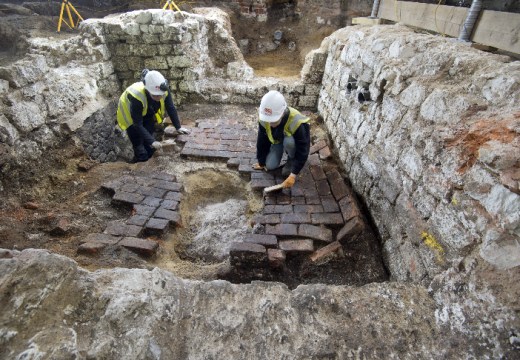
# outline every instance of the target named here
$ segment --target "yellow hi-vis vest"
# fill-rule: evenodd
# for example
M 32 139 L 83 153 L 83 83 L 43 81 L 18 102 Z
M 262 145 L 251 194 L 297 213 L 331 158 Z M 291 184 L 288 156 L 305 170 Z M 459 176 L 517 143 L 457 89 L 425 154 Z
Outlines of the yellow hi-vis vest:
M 123 130 L 125 130 L 133 124 L 133 120 L 131 116 L 130 109 L 130 103 L 127 96 L 129 94 L 141 102 L 143 106 L 142 116 L 144 117 L 147 113 L 148 109 L 148 102 L 145 90 L 145 85 L 141 82 L 137 82 L 128 87 L 123 93 L 120 97 L 117 112 L 117 120 L 119 127 Z M 162 123 L 165 112 L 165 104 L 164 100 L 169 92 L 165 92 L 165 93 L 160 101 L 161 105 L 159 111 L 155 115 L 158 123 Z
M 293 135 L 302 123 L 307 123 L 311 120 L 293 108 L 289 107 L 290 113 L 287 121 L 284 128 L 284 135 L 287 136 L 293 136 Z M 260 120 L 259 122 L 261 126 L 265 128 L 267 135 L 269 139 L 272 144 L 277 144 L 280 142 L 274 140 L 272 134 L 271 127 L 269 122 L 262 121 Z

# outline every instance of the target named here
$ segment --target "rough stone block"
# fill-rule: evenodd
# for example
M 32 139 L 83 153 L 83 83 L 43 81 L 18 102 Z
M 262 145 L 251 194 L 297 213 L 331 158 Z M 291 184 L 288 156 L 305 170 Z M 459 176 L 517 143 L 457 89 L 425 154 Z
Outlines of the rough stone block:
M 151 256 L 155 254 L 159 246 L 158 243 L 152 240 L 136 238 L 137 237 L 126 237 L 121 240 L 122 241 L 118 244 L 132 251 L 144 256 Z
M 263 245 L 252 243 L 232 243 L 230 250 L 230 262 L 233 267 L 246 268 L 254 268 L 265 267 L 267 264 L 267 253 L 266 249 Z
M 320 224 L 338 226 L 345 224 L 342 215 L 339 213 L 315 213 L 311 215 L 312 223 L 313 224 Z
M 362 232 L 365 228 L 364 223 L 361 218 L 356 216 L 348 221 L 342 228 L 338 233 L 335 239 L 343 244 L 348 242 L 352 237 Z
M 332 242 L 332 231 L 324 227 L 307 224 L 300 224 L 298 230 L 298 235 L 303 237 L 308 238 L 314 239 L 326 242 Z
M 342 249 L 341 243 L 339 241 L 335 241 L 319 249 L 313 253 L 310 257 L 311 261 L 316 262 L 323 260 L 328 257 L 333 253 L 337 252 L 337 251 Z
M 285 263 L 286 257 L 285 251 L 278 249 L 273 249 L 269 248 L 271 249 L 267 249 L 267 254 L 268 258 L 269 266 L 273 268 L 278 268 L 283 267 L 284 263 Z
M 247 234 L 244 238 L 244 242 L 249 243 L 254 243 L 262 245 L 268 247 L 275 247 L 279 244 L 278 243 L 276 236 L 272 235 L 256 234 Z
M 270 234 L 280 236 L 293 236 L 297 235 L 297 225 L 295 224 L 278 224 L 276 225 L 266 225 L 266 234 Z
M 314 247 L 313 240 L 307 239 L 296 239 L 292 240 L 281 240 L 279 243 L 279 248 L 280 250 L 284 250 L 286 252 L 312 252 L 314 251 Z
M 115 204 L 120 204 L 129 205 L 138 204 L 142 202 L 145 198 L 146 197 L 141 194 L 124 192 L 120 191 L 116 191 L 113 198 L 112 197 L 112 202 Z
M 142 227 L 134 225 L 130 225 L 121 223 L 117 221 L 109 222 L 104 232 L 104 233 L 116 236 L 128 236 L 135 237 L 139 236 L 142 230 Z

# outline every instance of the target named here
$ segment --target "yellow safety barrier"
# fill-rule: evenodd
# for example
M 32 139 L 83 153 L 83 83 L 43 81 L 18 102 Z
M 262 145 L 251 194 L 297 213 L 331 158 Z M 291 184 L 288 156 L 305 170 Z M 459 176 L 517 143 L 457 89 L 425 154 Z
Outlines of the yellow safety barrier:
M 182 12 L 178 6 L 177 6 L 173 0 L 167 0 L 164 6 L 163 5 L 163 10 L 166 10 L 167 6 L 170 10 L 175 11 L 179 11 L 182 15 Z
M 79 13 L 70 2 L 69 0 L 63 0 L 61 5 L 61 9 L 59 19 L 58 25 L 57 32 L 60 32 L 61 26 L 63 21 L 70 29 L 74 29 L 79 23 L 79 22 L 84 20 Z M 76 23 L 75 24 L 72 16 L 71 11 L 71 10 L 77 15 L 78 19 Z M 69 22 L 65 20 L 63 15 L 65 10 L 66 10 L 68 16 Z

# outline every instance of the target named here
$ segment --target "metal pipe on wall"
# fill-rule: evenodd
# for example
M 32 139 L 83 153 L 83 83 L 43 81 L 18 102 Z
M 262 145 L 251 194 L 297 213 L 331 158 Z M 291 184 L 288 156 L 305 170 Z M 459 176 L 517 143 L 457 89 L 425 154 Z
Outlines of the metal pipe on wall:
M 380 2 L 380 0 L 374 0 L 372 11 L 370 17 L 371 18 L 376 18 L 377 16 L 378 11 Z
M 473 0 L 473 1 L 465 21 L 461 29 L 458 39 L 461 41 L 470 41 L 470 37 L 472 33 L 474 26 L 482 8 L 482 0 Z

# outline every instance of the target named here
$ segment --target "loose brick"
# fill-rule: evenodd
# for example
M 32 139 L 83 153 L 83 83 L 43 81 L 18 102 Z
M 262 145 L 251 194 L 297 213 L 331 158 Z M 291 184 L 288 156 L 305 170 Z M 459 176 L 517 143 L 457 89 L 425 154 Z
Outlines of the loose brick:
M 348 197 L 344 197 L 343 199 L 338 202 L 344 221 L 346 222 L 353 218 L 357 216 L 360 216 L 360 212 L 356 205 L 354 201 Z
M 246 268 L 259 268 L 267 266 L 267 252 L 265 247 L 259 244 L 251 243 L 232 243 L 230 250 L 230 262 L 233 267 Z
M 322 241 L 327 242 L 332 242 L 332 231 L 324 227 L 307 224 L 300 224 L 298 231 L 298 235 L 304 237 Z
M 323 260 L 328 257 L 334 253 L 338 251 L 341 251 L 342 247 L 340 242 L 339 241 L 335 241 L 321 248 L 316 251 L 310 256 L 310 260 L 314 262 L 319 262 L 317 261 Z
M 349 194 L 348 188 L 343 180 L 334 180 L 330 185 L 333 195 L 337 201 L 339 201 L 343 198 Z
M 132 205 L 141 203 L 144 200 L 145 196 L 141 195 L 142 194 L 123 192 L 121 191 L 117 191 L 112 199 L 112 202 L 116 204 Z
M 233 169 L 238 169 L 238 168 L 240 164 L 240 158 L 230 158 L 227 162 L 227 167 Z
M 352 237 L 360 233 L 364 230 L 364 223 L 360 217 L 354 217 L 348 221 L 338 233 L 335 239 L 343 244 L 348 242 Z
M 310 149 L 309 154 L 313 154 L 317 152 L 326 146 L 327 146 L 325 140 L 321 140 L 311 146 Z
M 126 237 L 121 240 L 122 241 L 118 244 L 132 251 L 147 257 L 155 254 L 159 246 L 158 243 L 152 240 L 136 238 L 137 237 Z
M 165 219 L 154 218 L 150 218 L 152 219 L 149 219 L 144 227 L 144 234 L 147 236 L 154 235 L 158 236 L 162 236 L 168 229 L 170 221 Z
M 247 234 L 244 238 L 244 242 L 249 243 L 254 243 L 262 245 L 268 247 L 275 247 L 279 244 L 278 243 L 276 236 L 272 235 L 256 234 Z
M 334 167 L 327 171 L 326 172 L 327 179 L 329 180 L 329 183 L 331 183 L 337 180 L 341 180 L 342 181 L 344 180 L 340 173 L 336 167 Z
M 293 224 L 278 224 L 276 225 L 266 225 L 266 234 L 270 234 L 280 236 L 292 236 L 297 235 L 297 225 Z
M 308 161 L 309 165 L 320 165 L 321 163 L 318 154 L 313 154 L 308 157 Z
M 285 263 L 286 257 L 285 251 L 278 249 L 274 249 L 268 248 L 267 251 L 269 266 L 273 268 L 279 268 L 283 267 L 284 263 Z
M 126 221 L 126 224 L 131 225 L 144 226 L 147 221 L 148 221 L 148 217 L 140 215 L 135 215 L 131 217 Z
M 78 253 L 87 254 L 91 255 L 100 253 L 107 245 L 102 243 L 94 242 L 88 242 L 81 244 L 78 248 Z
M 279 249 L 288 252 L 312 252 L 314 251 L 314 247 L 313 240 L 307 239 L 299 239 L 295 240 L 281 240 L 279 243 Z
M 339 213 L 315 213 L 311 215 L 312 223 L 313 224 L 323 224 L 327 225 L 340 226 L 344 224 L 343 218 L 341 214 Z
M 99 243 L 107 245 L 114 245 L 118 243 L 121 239 L 121 237 L 119 236 L 114 236 L 109 234 L 99 233 L 90 233 L 92 234 L 88 234 L 82 242 L 87 243 L 87 242 L 92 243 Z
M 319 150 L 319 155 L 320 159 L 325 160 L 323 159 L 328 159 L 332 155 L 329 147 L 327 146 Z
M 130 236 L 135 237 L 139 236 L 142 230 L 142 227 L 135 225 L 129 225 L 121 223 L 117 221 L 109 222 L 104 232 L 104 233 L 116 236 Z
M 288 214 L 282 214 L 281 217 L 281 222 L 284 223 L 290 224 L 290 223 L 294 224 L 311 223 L 311 219 L 310 214 L 306 213 L 292 213 Z

